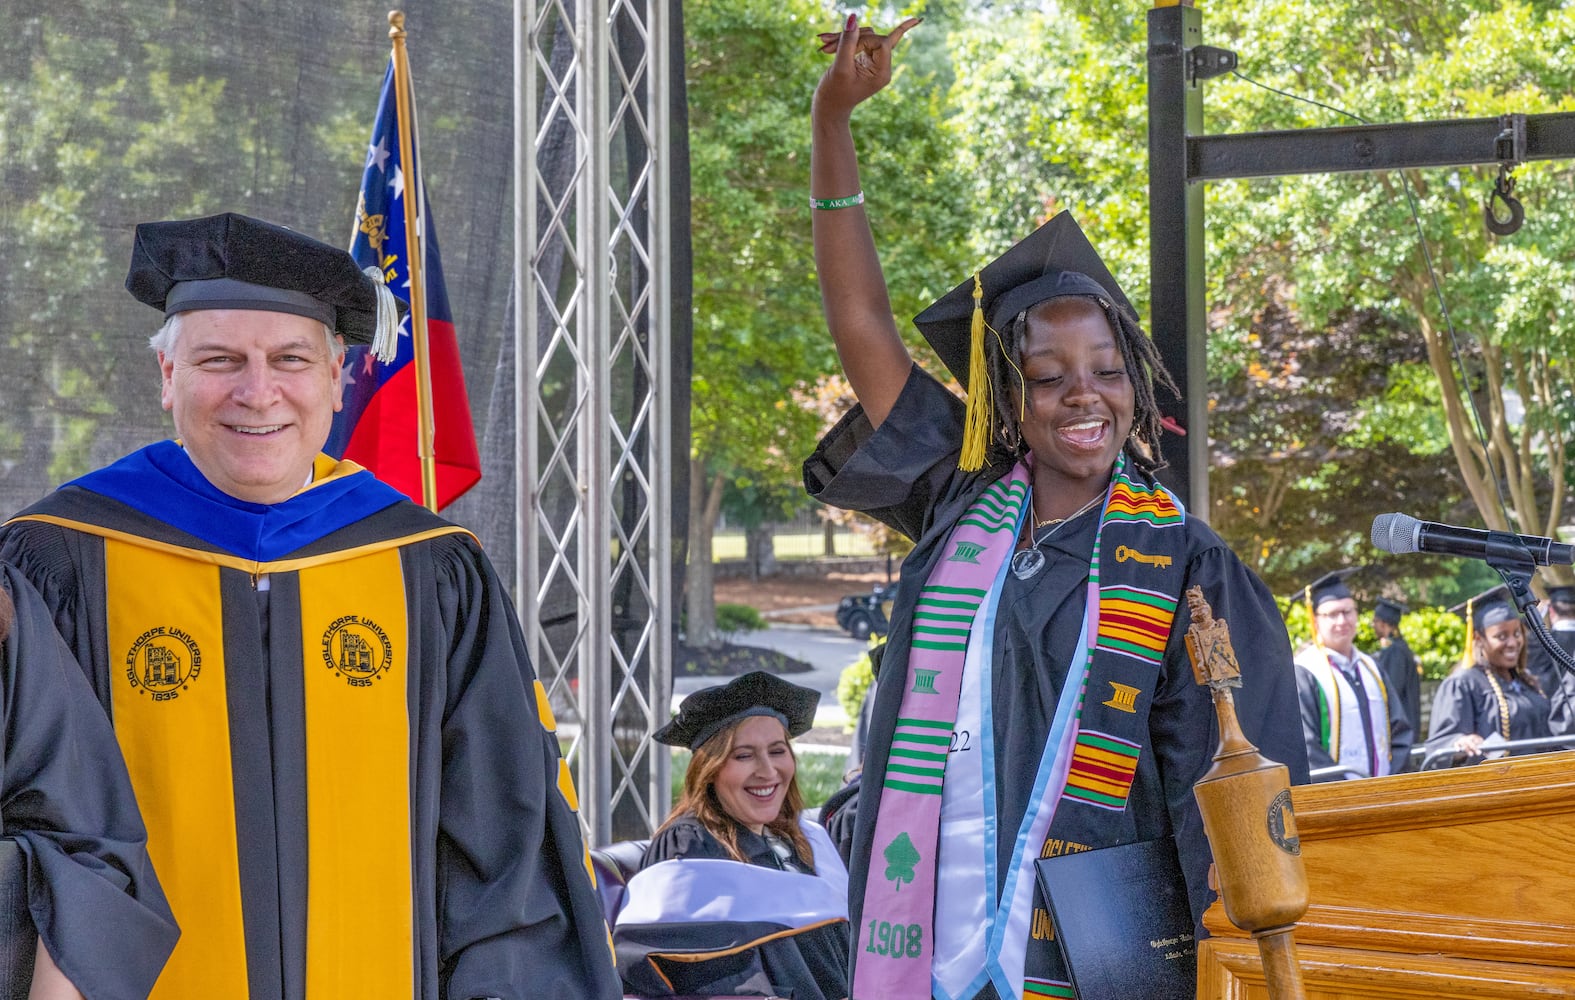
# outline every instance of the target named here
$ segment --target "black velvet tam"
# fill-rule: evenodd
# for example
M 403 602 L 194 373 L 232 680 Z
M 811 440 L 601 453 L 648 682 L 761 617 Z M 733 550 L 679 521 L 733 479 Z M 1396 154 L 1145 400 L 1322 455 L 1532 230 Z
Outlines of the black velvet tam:
M 232 212 L 203 218 L 138 224 L 125 288 L 138 300 L 170 314 L 201 309 L 249 309 L 291 313 L 323 321 L 350 344 L 371 344 L 376 327 L 379 282 L 364 272 L 348 252 L 277 225 Z
M 1091 297 L 1113 303 L 1136 319 L 1136 315 L 1121 288 L 1069 212 L 1061 212 L 979 271 L 982 293 L 980 305 L 990 326 L 997 330 L 1023 310 L 1053 298 L 1068 296 Z M 965 390 L 969 376 L 972 313 L 974 306 L 974 279 L 972 275 L 919 314 L 913 322 Z
M 709 687 L 693 692 L 681 702 L 678 714 L 655 734 L 654 739 L 665 744 L 695 749 L 731 723 L 753 715 L 771 715 L 782 721 L 790 737 L 800 736 L 811 728 L 820 696 L 819 692 L 785 681 L 765 671 L 753 671 L 736 677 L 725 685 Z

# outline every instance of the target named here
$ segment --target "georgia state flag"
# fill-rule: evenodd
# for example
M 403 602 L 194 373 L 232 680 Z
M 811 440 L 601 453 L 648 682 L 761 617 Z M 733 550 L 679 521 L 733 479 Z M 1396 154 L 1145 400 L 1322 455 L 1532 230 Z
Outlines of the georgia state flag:
M 416 502 L 423 503 L 418 428 L 417 375 L 411 330 L 412 317 L 407 314 L 400 325 L 397 356 L 387 364 L 376 362 L 368 346 L 351 346 L 344 360 L 344 406 L 335 419 L 325 450 L 331 455 L 356 462 Z M 434 430 L 436 508 L 442 509 L 480 479 L 480 462 L 432 216 L 421 188 L 426 253 L 424 277 Z M 356 213 L 352 254 L 361 266 L 380 266 L 391 292 L 408 303 L 411 299 L 409 257 L 411 245 L 405 222 L 406 173 L 401 166 L 394 70 L 390 59 L 370 140 Z M 412 153 L 419 165 L 419 151 Z

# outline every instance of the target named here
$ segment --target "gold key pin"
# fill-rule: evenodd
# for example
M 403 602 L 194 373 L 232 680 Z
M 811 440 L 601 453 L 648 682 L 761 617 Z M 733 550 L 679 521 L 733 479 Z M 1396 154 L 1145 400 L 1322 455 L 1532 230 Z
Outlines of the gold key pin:
M 1130 559 L 1159 568 L 1169 567 L 1173 561 L 1170 556 L 1158 555 L 1149 555 L 1123 545 L 1118 547 L 1115 554 L 1118 562 L 1124 562 Z

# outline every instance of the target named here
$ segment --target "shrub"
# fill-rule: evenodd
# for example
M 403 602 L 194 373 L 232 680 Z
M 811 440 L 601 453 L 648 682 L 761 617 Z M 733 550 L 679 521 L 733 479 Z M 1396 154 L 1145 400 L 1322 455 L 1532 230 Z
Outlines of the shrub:
M 729 603 L 717 603 L 715 610 L 716 624 L 718 632 L 726 642 L 731 642 L 739 635 L 746 632 L 762 630 L 766 628 L 766 622 L 758 610 L 748 605 Z
M 1446 677 L 1460 661 L 1464 651 L 1465 623 L 1463 619 L 1440 608 L 1426 607 L 1411 611 L 1402 618 L 1400 630 L 1416 657 L 1426 679 L 1437 680 Z
M 874 679 L 872 661 L 869 652 L 865 652 L 840 673 L 837 689 L 838 700 L 846 715 L 848 730 L 852 730 L 859 716 L 863 702 Z M 872 649 L 885 641 L 884 637 L 871 635 L 868 646 Z

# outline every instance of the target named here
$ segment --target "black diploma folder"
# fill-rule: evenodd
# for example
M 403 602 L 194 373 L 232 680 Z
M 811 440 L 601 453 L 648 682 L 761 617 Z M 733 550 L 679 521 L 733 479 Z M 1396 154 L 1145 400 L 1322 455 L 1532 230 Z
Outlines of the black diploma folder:
M 1173 840 L 1166 838 L 1036 860 L 1035 865 L 1039 885 L 1049 905 L 1058 941 L 1079 1000 L 1193 1000 L 1196 994 L 1196 948 L 1192 915 Z

